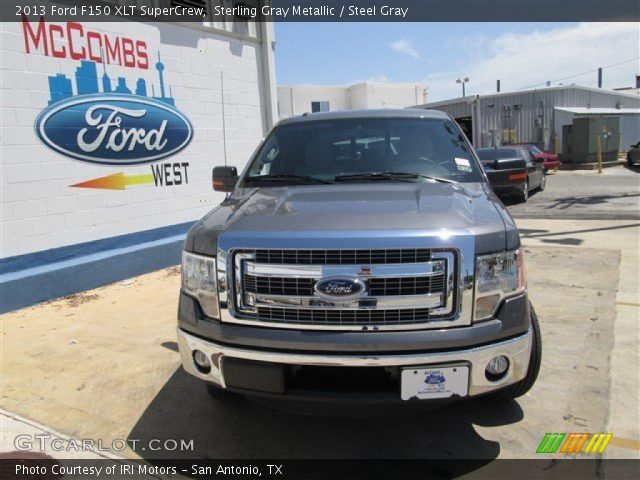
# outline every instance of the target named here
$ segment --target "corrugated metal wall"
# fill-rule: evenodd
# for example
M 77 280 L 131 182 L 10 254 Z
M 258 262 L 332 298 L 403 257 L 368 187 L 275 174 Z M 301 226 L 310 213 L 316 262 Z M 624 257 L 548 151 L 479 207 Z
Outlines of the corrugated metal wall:
M 629 108 L 640 108 L 640 96 L 633 96 L 581 87 L 562 87 L 529 91 L 480 96 L 479 116 L 480 120 L 480 132 L 474 135 L 474 143 L 476 147 L 489 146 L 492 131 L 501 137 L 502 129 L 515 129 L 515 139 L 517 143 L 534 143 L 547 149 L 552 149 L 552 139 L 554 135 L 561 137 L 561 128 L 556 130 L 555 114 L 554 107 Z M 472 108 L 469 102 L 456 99 L 451 103 L 441 102 L 425 106 L 450 113 L 454 118 L 472 115 Z M 477 130 L 477 115 L 474 111 L 474 130 Z M 471 102 L 474 97 L 468 97 Z
M 472 115 L 471 103 L 469 102 L 473 101 L 474 97 L 468 97 L 469 101 L 458 101 L 454 103 L 433 106 L 429 105 L 426 108 L 438 110 L 445 112 L 456 118 L 470 116 Z
M 620 151 L 628 151 L 631 145 L 634 145 L 640 141 L 640 115 L 626 115 L 620 117 Z

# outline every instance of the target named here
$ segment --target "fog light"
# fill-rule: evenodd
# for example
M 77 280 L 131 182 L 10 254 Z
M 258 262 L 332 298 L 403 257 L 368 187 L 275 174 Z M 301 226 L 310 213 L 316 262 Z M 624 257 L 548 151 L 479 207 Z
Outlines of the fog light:
M 501 355 L 495 357 L 487 364 L 486 371 L 486 378 L 492 381 L 498 380 L 503 377 L 506 373 L 509 367 L 509 361 L 507 357 Z
M 199 350 L 195 350 L 193 353 L 194 362 L 197 370 L 204 374 L 208 374 L 211 369 L 211 364 L 209 359 L 205 353 Z
M 500 302 L 501 298 L 500 294 L 494 294 L 486 296 L 477 298 L 476 302 L 475 311 L 475 318 L 478 319 L 488 318 L 493 314 L 497 307 Z

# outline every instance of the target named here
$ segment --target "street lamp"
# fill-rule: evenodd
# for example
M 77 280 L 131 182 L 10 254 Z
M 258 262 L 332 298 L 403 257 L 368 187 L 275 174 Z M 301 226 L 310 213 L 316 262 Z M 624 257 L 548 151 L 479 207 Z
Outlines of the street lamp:
M 465 88 L 465 83 L 469 82 L 469 78 L 467 77 L 463 78 L 465 79 L 460 79 L 460 78 L 456 80 L 456 83 L 462 84 L 462 89 L 463 97 L 467 96 L 466 95 Z

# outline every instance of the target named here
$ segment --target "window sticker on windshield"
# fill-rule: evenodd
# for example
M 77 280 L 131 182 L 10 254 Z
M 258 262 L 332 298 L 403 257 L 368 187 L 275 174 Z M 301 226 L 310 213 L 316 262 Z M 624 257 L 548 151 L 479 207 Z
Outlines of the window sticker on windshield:
M 459 171 L 463 171 L 470 172 L 472 171 L 471 167 L 470 162 L 468 159 L 462 158 L 456 158 L 458 157 L 454 158 L 456 164 Z

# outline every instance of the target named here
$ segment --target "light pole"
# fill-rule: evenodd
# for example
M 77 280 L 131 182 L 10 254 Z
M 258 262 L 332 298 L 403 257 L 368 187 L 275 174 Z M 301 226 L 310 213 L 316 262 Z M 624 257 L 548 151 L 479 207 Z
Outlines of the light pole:
M 460 79 L 460 78 L 456 80 L 456 83 L 462 84 L 462 89 L 463 97 L 467 96 L 466 95 L 465 88 L 465 83 L 469 82 L 469 78 L 467 77 L 463 78 L 465 79 Z

